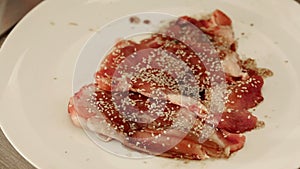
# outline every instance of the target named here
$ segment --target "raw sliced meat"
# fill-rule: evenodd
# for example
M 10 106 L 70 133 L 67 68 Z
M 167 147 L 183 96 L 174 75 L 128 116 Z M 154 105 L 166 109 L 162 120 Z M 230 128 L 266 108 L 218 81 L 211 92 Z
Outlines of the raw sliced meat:
M 222 114 L 222 117 L 218 125 L 219 130 L 220 129 L 223 129 L 231 133 L 243 133 L 247 131 L 251 131 L 251 130 L 256 128 L 257 122 L 257 116 L 256 118 L 253 114 L 246 110 L 234 110 L 228 109 L 227 111 Z
M 254 75 L 245 80 L 237 81 L 232 85 L 230 86 L 228 99 L 226 105 L 226 107 L 233 109 L 242 110 L 246 110 L 257 106 L 264 99 L 261 92 L 264 81 L 262 77 L 257 75 Z
M 236 151 L 243 147 L 245 139 L 244 136 L 233 134 L 220 130 L 213 130 L 209 137 L 204 140 L 200 140 L 201 135 L 205 132 L 204 127 L 205 119 L 197 116 L 186 109 L 174 104 L 167 102 L 164 107 L 152 107 L 150 99 L 142 95 L 133 93 L 129 93 L 130 100 L 123 101 L 124 98 L 117 98 L 124 95 L 124 93 L 114 93 L 98 89 L 94 83 L 83 88 L 70 99 L 69 111 L 73 122 L 77 125 L 80 123 L 88 129 L 97 132 L 97 133 L 119 141 L 123 144 L 131 148 L 139 151 L 162 156 L 175 158 L 200 159 L 204 159 L 210 157 L 228 157 L 231 153 Z M 159 109 L 163 109 L 162 113 Z M 115 99 L 121 99 L 118 101 Z
M 217 158 L 226 158 L 243 147 L 245 143 L 245 137 L 242 133 L 253 130 L 260 123 L 255 115 L 247 110 L 257 106 L 264 99 L 261 92 L 264 82 L 262 74 L 254 64 L 251 65 L 241 59 L 236 51 L 237 45 L 234 36 L 231 19 L 219 9 L 204 19 L 198 19 L 187 16 L 180 17 L 158 32 L 138 42 L 130 40 L 120 40 L 101 63 L 99 69 L 95 75 L 95 83 L 85 86 L 70 99 L 69 106 L 69 113 L 74 124 L 101 135 L 104 140 L 114 139 L 132 149 L 149 154 L 172 158 L 196 159 Z M 264 72 L 272 73 L 264 68 Z

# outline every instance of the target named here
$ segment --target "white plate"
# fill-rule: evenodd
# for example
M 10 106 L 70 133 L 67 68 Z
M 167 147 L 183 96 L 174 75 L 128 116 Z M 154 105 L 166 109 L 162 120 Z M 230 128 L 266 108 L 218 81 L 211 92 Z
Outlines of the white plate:
M 10 141 L 19 152 L 37 168 L 79 168 L 129 168 L 133 169 L 148 168 L 203 168 L 212 169 L 221 168 L 225 169 L 230 168 L 268 168 L 277 169 L 296 168 L 300 167 L 300 106 L 298 99 L 300 92 L 299 83 L 300 67 L 299 63 L 300 43 L 300 6 L 293 1 L 269 0 L 262 1 L 258 0 L 240 1 L 197 0 L 147 1 L 95 0 L 49 0 L 42 3 L 25 17 L 14 29 L 1 49 L 0 60 L 0 73 L 1 77 L 0 86 L 1 127 Z M 274 71 L 274 77 L 267 79 L 263 91 L 266 100 L 255 111 L 256 115 L 266 122 L 266 127 L 247 134 L 247 141 L 244 148 L 227 160 L 214 160 L 185 162 L 162 158 L 157 158 L 134 160 L 115 156 L 102 150 L 86 137 L 83 131 L 73 126 L 70 121 L 67 112 L 68 99 L 72 94 L 72 78 L 77 58 L 81 49 L 89 38 L 102 26 L 112 20 L 131 13 L 148 11 L 163 12 L 177 15 L 210 12 L 217 8 L 223 10 L 233 19 L 236 36 L 239 40 L 239 53 L 243 56 L 256 58 L 260 66 L 267 67 Z

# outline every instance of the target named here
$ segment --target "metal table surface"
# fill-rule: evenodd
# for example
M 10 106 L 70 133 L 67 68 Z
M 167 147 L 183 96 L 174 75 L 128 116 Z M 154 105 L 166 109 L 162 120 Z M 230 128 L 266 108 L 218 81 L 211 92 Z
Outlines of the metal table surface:
M 35 167 L 34 167 L 16 151 L 6 138 L 3 133 L 1 129 L 0 130 L 0 169 L 10 169 L 14 168 L 23 169 L 35 169 Z M 5 33 L 7 34 L 1 36 L 0 39 L 0 48 L 2 44 L 6 37 L 9 32 Z M 300 5 L 300 0 L 294 0 L 297 1 Z

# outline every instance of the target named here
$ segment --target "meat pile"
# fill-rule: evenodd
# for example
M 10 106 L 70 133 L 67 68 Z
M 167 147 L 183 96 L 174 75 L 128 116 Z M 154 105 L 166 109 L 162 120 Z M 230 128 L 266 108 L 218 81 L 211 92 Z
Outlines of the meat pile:
M 248 61 L 243 61 L 236 52 L 237 46 L 234 36 L 231 19 L 220 10 L 216 10 L 204 19 L 197 19 L 187 16 L 180 17 L 175 21 L 171 21 L 167 27 L 137 43 L 131 40 L 120 40 L 102 62 L 99 69 L 95 75 L 95 82 L 81 88 L 70 100 L 68 110 L 74 124 L 99 134 L 109 140 L 113 139 L 132 149 L 142 152 L 163 157 L 201 160 L 209 158 L 227 158 L 234 152 L 242 148 L 246 142 L 243 133 L 250 131 L 261 125 L 257 118 L 247 110 L 257 106 L 264 99 L 261 92 L 264 82 L 260 69 L 247 65 Z

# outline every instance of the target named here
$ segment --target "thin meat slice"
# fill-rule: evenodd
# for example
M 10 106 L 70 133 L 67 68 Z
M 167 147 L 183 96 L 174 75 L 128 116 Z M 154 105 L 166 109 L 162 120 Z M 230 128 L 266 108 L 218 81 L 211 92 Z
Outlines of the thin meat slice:
M 140 140 L 137 146 L 141 149 L 146 147 L 154 154 L 165 157 L 174 158 L 180 158 L 196 160 L 203 160 L 209 158 L 228 158 L 233 152 L 237 151 L 243 147 L 245 142 L 245 136 L 239 134 L 235 134 L 229 133 L 225 131 L 215 131 L 205 142 L 201 143 L 188 137 L 188 136 L 182 139 L 177 138 L 171 135 L 164 135 L 160 136 L 155 134 L 153 138 L 150 136 L 154 133 L 150 132 L 136 133 L 136 137 Z M 165 150 L 165 147 L 170 147 L 167 151 L 163 152 L 160 150 Z
M 131 65 L 135 65 L 135 72 L 145 67 L 157 67 L 158 63 L 164 64 L 165 69 L 170 70 L 175 69 L 170 74 L 174 72 L 179 72 L 175 68 L 186 63 L 185 69 L 189 69 L 200 89 L 210 86 L 212 83 L 224 80 L 224 75 L 220 60 L 220 58 L 213 45 L 209 40 L 206 34 L 205 34 L 197 27 L 192 23 L 186 22 L 185 18 L 180 18 L 175 22 L 171 22 L 169 26 L 160 33 L 155 34 L 150 37 L 143 40 L 139 43 L 125 40 L 121 41 L 115 46 L 113 50 L 102 63 L 99 70 L 96 74 L 96 80 L 102 89 L 110 89 L 109 83 L 111 83 L 115 72 L 119 69 L 119 65 L 125 62 L 130 64 L 125 66 L 119 71 L 131 72 Z M 172 61 L 173 64 L 169 64 L 168 60 L 172 59 L 177 61 Z M 186 74 L 187 70 L 185 70 L 182 74 Z
M 222 62 L 222 65 L 224 69 L 224 72 L 231 76 L 236 77 L 246 77 L 247 73 L 243 71 L 241 64 L 239 63 L 241 60 L 236 52 L 237 44 L 235 40 L 232 26 L 232 22 L 230 18 L 226 14 L 219 10 L 215 10 L 209 17 L 209 19 L 202 19 L 198 20 L 194 18 L 186 16 L 180 18 L 183 19 L 195 25 L 206 34 L 207 38 L 211 40 L 216 51 L 217 51 Z
M 229 157 L 231 153 L 236 151 L 243 147 L 244 143 L 244 137 L 232 134 L 215 129 L 211 130 L 211 134 L 204 140 L 200 139 L 201 135 L 206 133 L 204 129 L 205 119 L 202 119 L 190 112 L 186 109 L 166 101 L 163 107 L 155 107 L 153 103 L 157 103 L 159 100 L 154 101 L 142 95 L 134 93 L 130 93 L 127 95 L 123 93 L 113 93 L 97 88 L 96 84 L 92 84 L 84 87 L 70 99 L 69 108 L 69 112 L 74 123 L 108 138 L 117 140 L 126 146 L 139 151 L 151 154 L 174 158 L 179 157 L 190 159 L 204 159 L 210 157 L 214 157 L 219 158 L 224 157 Z
M 96 74 L 96 80 L 97 84 L 99 84 L 101 88 L 110 90 L 111 88 L 113 78 L 121 74 L 127 74 L 127 76 L 123 75 L 123 77 L 128 78 L 133 78 L 141 72 L 147 69 L 159 69 L 164 72 L 169 74 L 169 76 L 178 81 L 177 83 L 185 82 L 185 81 L 190 79 L 189 77 L 184 79 L 184 76 L 192 76 L 193 83 L 197 84 L 199 88 L 203 88 L 209 84 L 209 79 L 207 74 L 208 63 L 204 64 L 201 60 L 189 47 L 175 39 L 168 37 L 163 37 L 159 35 L 153 35 L 157 38 L 151 37 L 161 43 L 159 48 L 152 48 L 147 46 L 153 43 L 149 41 L 141 42 L 141 44 L 133 44 L 125 40 L 118 43 L 129 44 L 129 46 L 121 47 L 120 48 L 118 44 L 114 49 L 101 64 L 99 71 Z M 165 87 L 172 88 L 172 86 L 166 86 L 166 83 Z M 104 82 L 105 86 L 102 86 Z
M 196 107 L 200 111 L 207 108 L 201 103 L 201 98 L 205 97 L 205 89 L 212 85 L 216 85 L 224 80 L 223 73 L 215 60 L 208 56 L 202 58 L 203 60 L 207 59 L 204 64 L 200 57 L 191 51 L 189 47 L 180 42 L 175 42 L 173 38 L 168 38 L 168 40 L 160 41 L 164 44 L 158 49 L 146 48 L 144 43 L 142 48 L 139 44 L 123 41 L 119 42 L 126 45 L 117 45 L 115 49 L 108 55 L 106 60 L 102 63 L 100 69 L 96 74 L 96 81 L 100 89 L 111 91 L 128 91 L 128 90 L 140 93 L 148 97 L 159 97 L 188 108 L 189 106 Z M 188 104 L 183 104 L 187 102 L 181 101 L 189 97 L 192 102 Z M 178 100 L 178 95 L 183 96 Z M 158 37 L 164 38 L 163 37 L 158 35 Z M 140 49 L 139 52 L 135 50 Z M 120 48 L 117 46 L 123 46 Z M 130 54 L 127 56 L 124 54 Z
M 251 108 L 256 107 L 264 99 L 261 92 L 264 81 L 262 77 L 254 74 L 254 75 L 245 80 L 236 81 L 235 84 L 230 85 L 228 99 L 226 103 L 226 107 L 231 109 L 238 110 L 247 110 Z
M 247 77 L 247 73 L 244 72 L 239 64 L 240 59 L 234 51 L 226 50 L 221 50 L 224 57 L 220 57 L 219 49 L 215 50 L 213 45 L 208 39 L 207 35 L 202 32 L 204 28 L 201 24 L 204 20 L 198 20 L 188 17 L 181 17 L 175 22 L 171 22 L 169 27 L 165 29 L 162 33 L 152 35 L 151 37 L 143 40 L 139 43 L 125 40 L 119 42 L 112 51 L 106 58 L 101 65 L 99 70 L 96 74 L 96 81 L 100 88 L 107 90 L 111 90 L 113 83 L 117 84 L 114 86 L 121 86 L 134 91 L 140 91 L 147 96 L 149 96 L 149 82 L 153 84 L 152 88 L 157 87 L 163 91 L 168 91 L 164 94 L 177 94 L 183 90 L 178 87 L 181 82 L 188 84 L 183 87 L 192 86 L 193 90 L 198 90 L 198 92 L 189 92 L 192 93 L 199 93 L 210 87 L 214 83 L 218 84 L 225 80 L 225 74 L 236 77 Z M 156 85 L 159 83 L 151 78 L 147 78 L 148 82 L 143 82 L 133 84 L 129 83 L 136 76 L 141 72 L 146 72 L 150 69 L 159 69 L 163 71 L 163 74 L 169 74 L 169 79 L 173 84 Z M 211 19 L 205 21 L 213 24 L 205 24 L 205 29 L 211 28 L 215 26 L 231 27 L 231 20 L 224 14 L 219 11 L 215 11 Z M 127 82 L 127 85 L 118 85 L 118 82 L 123 82 Z M 114 82 L 113 78 L 120 75 Z M 174 83 L 178 84 L 174 89 Z M 120 80 L 120 77 L 125 78 Z M 181 66 L 185 64 L 187 66 Z M 188 30 L 189 34 L 186 33 Z M 199 86 L 194 85 L 195 83 Z M 166 99 L 171 99 L 167 97 Z
M 159 51 L 145 50 L 141 55 L 137 56 L 136 55 L 121 63 L 114 74 L 115 81 L 112 82 L 111 86 L 118 91 L 124 91 L 129 90 L 137 92 L 149 97 L 160 97 L 169 100 L 173 103 L 189 108 L 190 107 L 198 107 L 199 111 L 208 109 L 197 99 L 198 95 L 193 95 L 194 93 L 201 93 L 203 89 L 198 88 L 194 81 L 200 82 L 196 80 L 192 81 L 193 78 L 190 72 L 185 72 L 184 67 L 177 63 L 173 56 L 165 57 L 162 63 L 160 59 Z M 263 100 L 261 93 L 261 89 L 263 82 L 262 78 L 259 76 L 252 76 L 247 79 L 240 78 L 237 80 L 231 80 L 229 88 L 230 90 L 229 98 L 227 102 L 227 107 L 234 109 L 248 109 L 254 107 Z M 170 67 L 163 63 L 167 63 L 173 66 L 175 71 L 172 72 L 168 71 Z M 205 92 L 203 97 L 199 94 L 199 97 L 205 99 L 209 98 Z M 149 58 L 150 53 L 154 53 L 150 59 Z M 144 63 L 142 59 L 150 60 Z M 187 84 L 180 86 L 182 82 Z M 182 102 L 185 100 L 189 100 L 189 102 Z M 256 83 L 261 83 L 261 85 L 257 85 Z M 141 66 L 141 69 L 136 68 Z M 175 73 L 180 72 L 180 75 Z M 193 99 L 186 99 L 190 97 Z M 187 88 L 187 91 L 183 90 Z M 173 60 L 173 65 L 171 64 Z M 186 61 L 190 63 L 191 61 Z
M 221 46 L 225 48 L 231 48 L 231 47 L 235 42 L 234 35 L 232 27 L 232 22 L 231 20 L 226 14 L 219 10 L 215 10 L 211 15 L 209 19 L 202 19 L 198 20 L 196 24 L 206 33 L 211 36 L 212 40 L 214 41 L 216 45 Z
M 246 110 L 230 110 L 231 109 L 228 110 L 222 114 L 222 117 L 218 125 L 218 128 L 221 129 L 228 131 L 226 132 L 235 133 L 243 133 L 247 131 L 250 131 L 257 127 L 257 116 L 256 118 L 253 114 Z

